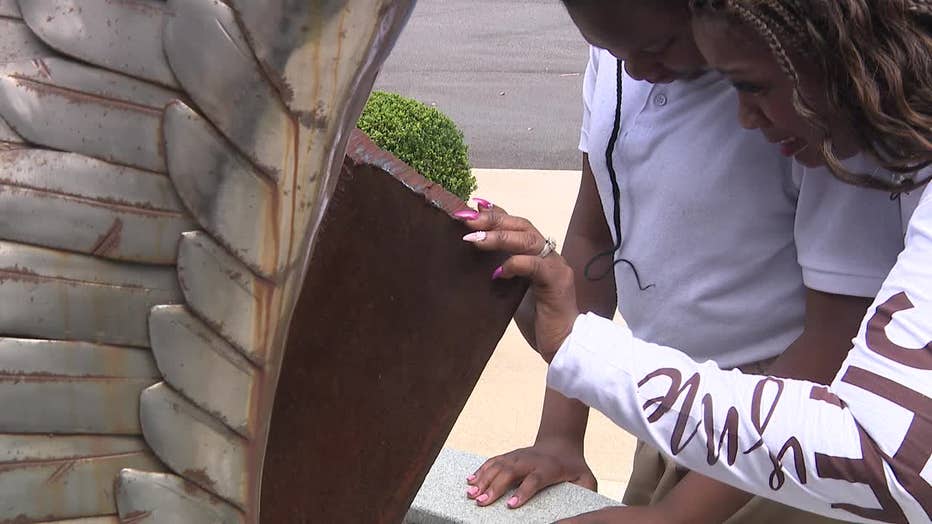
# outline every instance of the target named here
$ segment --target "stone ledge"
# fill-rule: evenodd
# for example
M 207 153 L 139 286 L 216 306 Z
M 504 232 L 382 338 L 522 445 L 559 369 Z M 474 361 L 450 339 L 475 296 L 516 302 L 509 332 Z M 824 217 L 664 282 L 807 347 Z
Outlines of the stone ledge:
M 503 497 L 492 506 L 481 508 L 465 496 L 466 484 L 465 477 L 483 464 L 483 458 L 468 453 L 444 448 L 431 469 L 404 521 L 405 524 L 465 524 L 546 523 L 610 506 L 620 505 L 620 503 L 573 484 L 562 484 L 547 489 L 521 508 L 514 510 L 508 509 L 505 503 L 508 497 Z

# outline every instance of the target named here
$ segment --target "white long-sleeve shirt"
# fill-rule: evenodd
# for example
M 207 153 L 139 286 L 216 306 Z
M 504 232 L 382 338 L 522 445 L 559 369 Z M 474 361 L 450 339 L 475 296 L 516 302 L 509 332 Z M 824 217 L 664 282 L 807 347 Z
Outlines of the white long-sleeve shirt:
M 548 386 L 604 412 L 609 418 L 689 468 L 742 489 L 799 508 L 837 518 L 860 522 L 930 522 L 932 518 L 932 279 L 932 189 L 925 190 L 908 226 L 905 248 L 867 314 L 845 363 L 829 388 L 805 381 L 748 375 L 719 369 L 713 362 L 698 364 L 677 350 L 640 341 L 624 327 L 591 314 L 578 317 L 571 333 L 550 365 Z

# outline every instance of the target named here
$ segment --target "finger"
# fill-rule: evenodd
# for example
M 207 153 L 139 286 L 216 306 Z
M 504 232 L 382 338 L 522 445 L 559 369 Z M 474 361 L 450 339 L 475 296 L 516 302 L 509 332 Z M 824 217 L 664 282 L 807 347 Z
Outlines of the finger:
M 513 254 L 534 255 L 540 254 L 547 241 L 535 231 L 499 230 L 497 231 L 475 231 L 464 236 L 463 240 L 471 242 L 478 248 L 485 251 L 500 251 Z
M 474 485 L 476 484 L 478 478 L 482 476 L 493 464 L 502 459 L 503 456 L 500 455 L 486 460 L 477 470 L 467 477 L 467 483 Z
M 535 227 L 527 220 L 523 218 L 510 215 L 500 208 L 494 207 L 491 209 L 477 211 L 469 210 L 465 210 L 454 213 L 454 216 L 464 221 L 468 226 L 474 230 L 502 230 L 537 231 Z
M 487 506 L 492 504 L 504 495 L 509 489 L 528 475 L 533 470 L 533 466 L 526 461 L 517 460 L 507 464 L 502 464 L 502 467 L 498 474 L 476 499 L 478 506 Z
M 467 491 L 468 498 L 476 499 L 485 493 L 488 488 L 497 477 L 502 474 L 504 464 L 504 460 L 499 459 L 492 462 L 477 477 L 472 485 Z
M 470 200 L 476 204 L 476 208 L 481 211 L 484 210 L 488 210 L 497 209 L 507 214 L 506 210 L 486 199 L 478 197 L 474 197 Z
M 474 499 L 482 493 L 482 487 L 487 486 L 497 473 L 497 465 L 503 458 L 503 456 L 497 456 L 487 460 L 471 475 L 467 476 L 467 483 L 469 486 L 466 491 L 468 498 Z
M 516 255 L 511 257 L 501 266 L 498 278 L 509 279 L 515 277 L 524 277 L 530 279 L 535 286 L 554 288 L 572 284 L 573 275 L 572 270 L 561 256 L 555 253 L 544 257 L 533 255 Z
M 539 469 L 528 474 L 521 483 L 513 494 L 506 503 L 508 507 L 514 509 L 520 507 L 543 489 L 555 484 L 567 480 L 554 475 L 548 475 Z

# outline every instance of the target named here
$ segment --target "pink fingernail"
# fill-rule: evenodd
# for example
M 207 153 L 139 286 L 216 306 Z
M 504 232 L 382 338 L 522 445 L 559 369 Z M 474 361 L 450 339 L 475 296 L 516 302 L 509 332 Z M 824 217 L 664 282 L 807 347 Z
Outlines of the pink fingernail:
M 480 503 L 484 503 L 490 499 L 488 498 L 490 498 L 488 494 L 485 493 L 481 495 L 475 500 Z
M 493 272 L 492 279 L 495 280 L 500 279 L 504 271 L 503 267 L 500 266 Z
M 487 237 L 487 233 L 484 231 L 478 231 L 465 235 L 463 238 L 464 241 L 475 242 L 484 241 Z
M 476 479 L 476 475 L 470 475 L 467 477 L 467 481 L 474 481 Z
M 454 213 L 454 216 L 461 219 L 470 220 L 474 220 L 479 217 L 479 213 L 475 211 L 471 210 L 463 210 Z
M 475 486 L 471 486 L 467 491 L 468 495 L 473 497 L 477 495 L 479 491 L 479 488 Z
M 518 503 L 518 498 L 517 496 L 513 496 L 507 501 L 507 505 L 512 508 L 514 508 Z
M 477 203 L 478 207 L 481 209 L 491 209 L 495 206 L 491 202 L 487 200 L 482 198 L 474 197 L 472 200 Z

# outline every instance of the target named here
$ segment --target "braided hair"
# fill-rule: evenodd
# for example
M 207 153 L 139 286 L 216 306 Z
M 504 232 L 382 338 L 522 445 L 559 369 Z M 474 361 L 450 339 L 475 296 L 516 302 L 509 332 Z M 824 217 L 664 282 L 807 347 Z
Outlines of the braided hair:
M 898 192 L 911 190 L 926 184 L 930 179 L 914 179 L 911 175 L 932 163 L 932 0 L 690 0 L 695 15 L 726 17 L 756 32 L 768 45 L 779 65 L 794 83 L 794 106 L 798 113 L 825 136 L 819 148 L 830 170 L 843 181 L 857 185 Z M 839 115 L 852 125 L 862 148 L 877 159 L 881 166 L 894 173 L 890 180 L 881 180 L 867 174 L 856 174 L 847 170 L 835 154 L 825 120 L 801 94 L 799 74 L 793 60 L 800 58 L 817 65 L 827 96 L 828 114 Z

